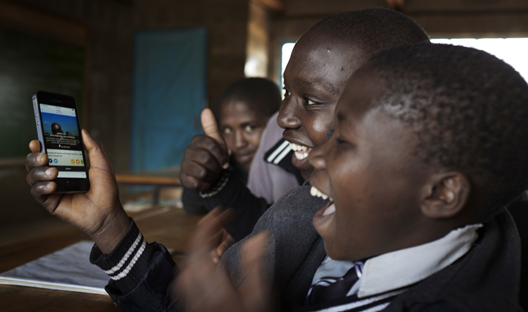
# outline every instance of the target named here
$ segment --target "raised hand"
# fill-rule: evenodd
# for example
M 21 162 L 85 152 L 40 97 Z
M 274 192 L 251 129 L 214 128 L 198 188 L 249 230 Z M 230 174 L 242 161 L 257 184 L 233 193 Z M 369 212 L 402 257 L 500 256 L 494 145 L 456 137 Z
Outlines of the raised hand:
M 222 175 L 223 171 L 229 167 L 229 152 L 225 141 L 220 133 L 212 111 L 207 108 L 202 111 L 201 118 L 202 125 L 205 134 L 193 137 L 189 146 L 185 151 L 183 160 L 180 169 L 180 179 L 183 186 L 194 191 L 205 191 L 214 185 Z
M 99 144 L 92 139 L 86 131 L 82 130 L 84 145 L 87 151 L 91 166 L 88 173 L 90 182 L 90 189 L 87 193 L 77 194 L 53 194 L 57 186 L 53 181 L 58 175 L 58 169 L 46 166 L 49 160 L 46 154 L 40 152 L 40 143 L 36 140 L 31 141 L 29 145 L 31 152 L 26 158 L 27 181 L 31 188 L 31 193 L 36 200 L 45 207 L 48 212 L 73 225 L 89 235 L 99 247 L 103 253 L 109 253 L 117 244 L 127 231 L 130 221 L 119 201 L 117 184 L 111 165 Z
M 185 307 L 185 311 L 195 312 L 222 312 L 226 311 L 239 312 L 245 311 L 258 312 L 270 311 L 270 299 L 269 286 L 262 275 L 262 256 L 267 240 L 266 234 L 262 233 L 246 241 L 241 249 L 241 258 L 242 272 L 246 277 L 239 289 L 235 289 L 227 273 L 223 268 L 217 267 L 210 257 L 211 252 L 217 247 L 214 241 L 224 225 L 229 219 L 229 210 L 220 214 L 221 209 L 217 208 L 205 217 L 200 223 L 189 244 L 189 257 L 185 268 L 179 275 L 173 288 L 173 296 L 180 299 Z
M 214 263 L 218 263 L 220 259 L 228 248 L 232 246 L 235 242 L 235 241 L 231 235 L 224 229 L 219 233 L 218 238 L 216 242 L 217 247 L 211 252 L 211 256 Z

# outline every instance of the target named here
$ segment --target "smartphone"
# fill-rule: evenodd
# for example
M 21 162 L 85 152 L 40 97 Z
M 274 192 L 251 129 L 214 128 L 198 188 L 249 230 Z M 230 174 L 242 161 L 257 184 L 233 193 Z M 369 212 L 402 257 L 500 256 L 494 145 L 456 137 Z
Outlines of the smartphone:
M 90 187 L 84 149 L 76 104 L 73 97 L 41 91 L 37 91 L 32 98 L 38 136 L 41 147 L 41 152 L 48 154 L 48 166 L 58 168 L 58 176 L 55 181 L 57 185 L 56 193 L 80 193 L 87 192 Z

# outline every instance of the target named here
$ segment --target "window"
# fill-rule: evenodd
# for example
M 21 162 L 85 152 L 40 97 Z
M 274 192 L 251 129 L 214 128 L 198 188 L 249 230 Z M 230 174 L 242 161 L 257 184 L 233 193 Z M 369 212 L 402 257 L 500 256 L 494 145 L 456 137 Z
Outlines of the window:
M 508 63 L 519 72 L 524 79 L 528 81 L 528 38 L 484 38 L 480 39 L 474 38 L 462 38 L 460 39 L 430 39 L 434 43 L 443 43 L 470 47 L 482 50 L 494 55 Z M 280 79 L 281 87 L 283 84 L 283 79 L 282 75 L 287 64 L 294 46 L 295 42 L 287 42 L 282 45 L 281 54 L 281 64 Z

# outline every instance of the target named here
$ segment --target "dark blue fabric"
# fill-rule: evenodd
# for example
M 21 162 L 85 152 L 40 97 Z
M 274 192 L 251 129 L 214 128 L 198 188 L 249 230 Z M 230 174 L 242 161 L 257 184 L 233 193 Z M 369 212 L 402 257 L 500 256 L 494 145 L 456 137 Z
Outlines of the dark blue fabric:
M 162 168 L 180 166 L 184 151 L 193 136 L 202 132 L 200 120 L 200 114 L 206 103 L 206 89 L 207 31 L 203 28 L 157 31 L 142 31 L 135 34 L 134 51 L 134 68 L 131 149 L 132 153 L 131 168 L 134 171 L 152 170 Z
M 171 311 L 177 311 L 177 300 L 173 300 L 170 291 L 170 285 L 178 270 L 169 253 L 164 246 L 156 243 L 152 243 L 157 248 L 151 259 L 149 269 L 147 273 L 132 291 L 123 295 L 112 279 L 105 289 L 123 312 L 135 311 L 139 312 L 141 311 L 145 312 L 154 311 L 160 312 Z

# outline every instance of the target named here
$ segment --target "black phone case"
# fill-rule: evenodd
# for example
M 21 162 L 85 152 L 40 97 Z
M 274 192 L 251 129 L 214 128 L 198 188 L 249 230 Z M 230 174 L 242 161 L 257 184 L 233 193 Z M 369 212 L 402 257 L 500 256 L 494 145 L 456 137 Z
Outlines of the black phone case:
M 75 101 L 72 97 L 41 91 L 37 91 L 32 97 L 37 131 L 42 153 L 47 153 L 47 149 L 45 144 L 43 123 L 39 105 L 43 100 L 58 106 L 66 107 L 75 109 L 76 113 L 78 112 Z M 53 181 L 56 182 L 57 186 L 55 193 L 83 193 L 88 191 L 90 187 L 88 172 L 88 168 L 86 162 L 87 159 L 83 148 L 81 152 L 84 160 L 84 170 L 86 173 L 86 178 L 58 178 Z M 80 135 L 81 146 L 84 146 L 80 129 L 78 114 L 76 114 L 77 127 Z

